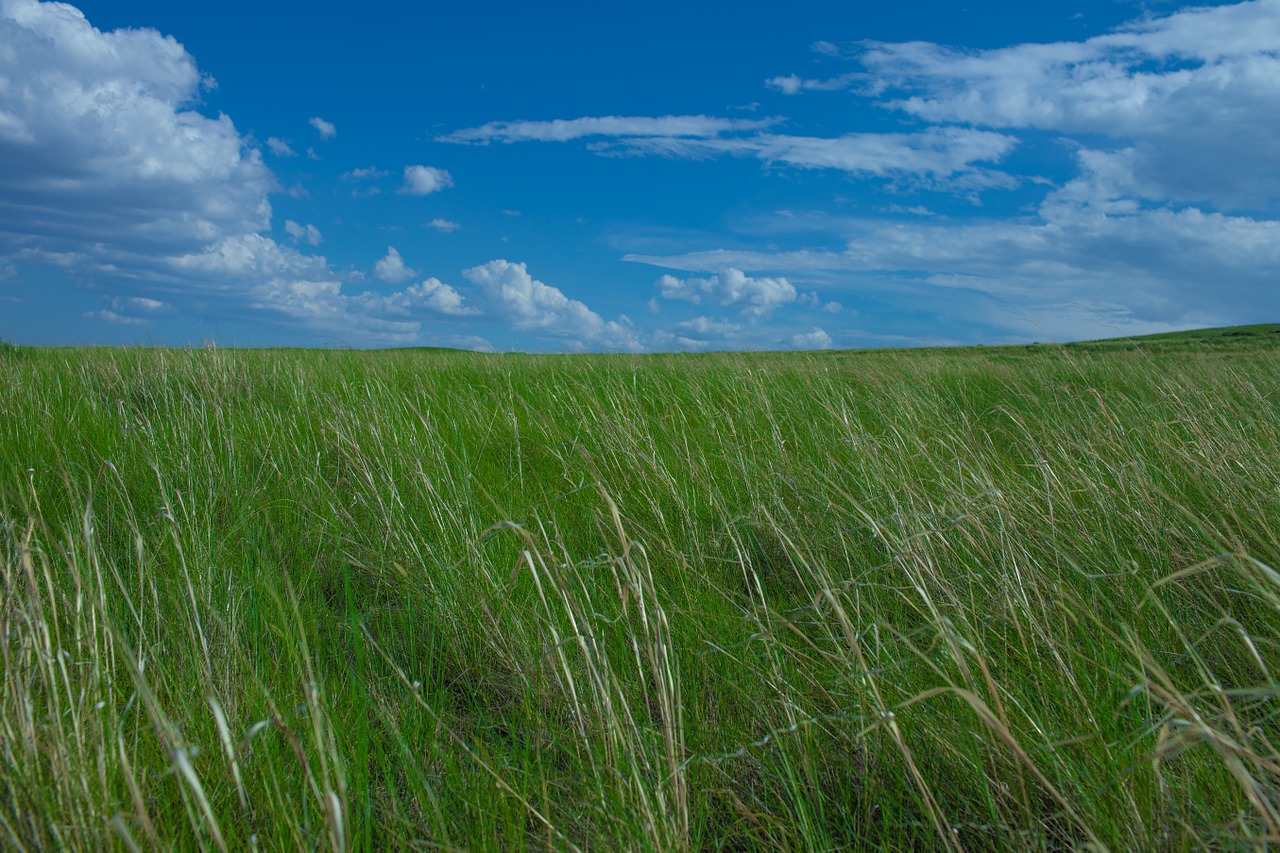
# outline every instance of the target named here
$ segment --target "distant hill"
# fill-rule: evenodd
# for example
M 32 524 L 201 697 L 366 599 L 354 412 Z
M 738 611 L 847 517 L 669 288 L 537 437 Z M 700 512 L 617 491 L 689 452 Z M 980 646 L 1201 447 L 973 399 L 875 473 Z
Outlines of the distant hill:
M 1077 342 L 1066 345 L 1074 347 L 1111 347 L 1137 345 L 1164 345 L 1258 343 L 1269 341 L 1280 343 L 1280 323 L 1270 323 L 1197 329 L 1165 333 Z

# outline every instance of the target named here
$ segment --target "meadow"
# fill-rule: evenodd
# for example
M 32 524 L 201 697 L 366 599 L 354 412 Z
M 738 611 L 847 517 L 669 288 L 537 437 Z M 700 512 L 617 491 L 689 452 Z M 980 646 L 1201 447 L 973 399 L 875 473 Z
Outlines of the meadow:
M 193 350 L 0 347 L 0 846 L 9 849 L 739 849 L 1249 849 L 1280 843 L 1280 334 L 1262 327 L 1245 332 L 1085 345 L 777 354 L 543 356 L 435 351 Z

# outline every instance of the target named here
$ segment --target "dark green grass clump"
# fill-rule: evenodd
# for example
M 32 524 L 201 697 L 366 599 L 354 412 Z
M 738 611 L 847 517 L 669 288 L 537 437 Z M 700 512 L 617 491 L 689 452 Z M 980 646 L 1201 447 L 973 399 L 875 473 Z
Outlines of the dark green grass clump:
M 440 352 L 278 352 L 24 349 L 0 352 L 0 845 L 14 849 L 553 848 L 559 849 L 1172 848 L 1280 844 L 1280 574 L 1280 335 L 1254 334 L 1221 346 L 1051 347 L 796 355 L 534 357 Z

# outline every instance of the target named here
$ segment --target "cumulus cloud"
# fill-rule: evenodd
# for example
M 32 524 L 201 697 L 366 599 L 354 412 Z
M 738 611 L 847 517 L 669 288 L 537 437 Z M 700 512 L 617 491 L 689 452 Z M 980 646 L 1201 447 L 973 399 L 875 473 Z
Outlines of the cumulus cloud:
M 189 107 L 198 97 L 203 79 L 193 60 L 178 43 L 151 30 L 97 31 L 74 7 L 23 0 L 6 0 L 0 8 L 0 158 L 0 256 L 21 252 L 66 253 L 83 261 L 88 254 L 116 260 L 190 250 L 223 234 L 265 229 L 271 213 L 266 194 L 274 182 L 256 150 L 247 147 L 228 116 L 205 117 Z
M 665 350 L 705 351 L 712 350 L 741 349 L 747 340 L 744 334 L 744 327 L 732 322 L 703 315 L 678 323 L 667 329 L 658 329 L 653 336 L 655 348 Z
M 393 247 L 389 247 L 386 255 L 374 265 L 374 275 L 381 281 L 388 283 L 399 283 L 416 275 L 416 271 L 406 266 L 399 252 Z
M 73 6 L 23 0 L 0 1 L 0 113 L 6 117 L 0 135 L 0 260 L 55 267 L 104 294 L 105 306 L 91 317 L 103 322 L 139 325 L 163 310 L 209 318 L 265 321 L 281 327 L 342 329 L 369 340 L 398 339 L 417 333 L 416 326 L 351 315 L 338 278 L 322 257 L 306 256 L 263 235 L 272 226 L 269 193 L 277 184 L 257 149 L 239 134 L 229 116 L 208 117 L 196 110 L 206 79 L 180 43 L 151 29 L 99 31 Z M 319 235 L 296 223 L 291 237 L 309 242 Z
M 464 277 L 480 290 L 487 315 L 508 322 L 515 330 L 531 331 L 563 340 L 570 348 L 601 348 L 619 351 L 639 351 L 644 347 L 631 326 L 617 321 L 606 321 L 580 301 L 571 299 L 558 289 L 532 278 L 524 264 L 499 259 L 464 271 Z
M 342 279 L 321 256 L 306 255 L 263 234 L 271 228 L 269 193 L 278 185 L 256 148 L 239 134 L 229 116 L 206 117 L 196 110 L 206 78 L 179 42 L 150 29 L 99 31 L 73 6 L 26 0 L 0 0 L 0 203 L 0 268 L 12 270 L 14 262 L 55 267 L 103 294 L 101 309 L 87 313 L 93 321 L 140 326 L 168 313 L 260 322 L 271 326 L 340 334 L 351 343 L 418 341 L 424 330 L 420 322 L 346 294 Z M 284 231 L 294 241 L 316 246 L 322 238 L 317 228 L 286 219 Z M 428 294 L 421 287 L 404 298 L 451 312 L 449 293 Z M 278 155 L 285 149 L 267 142 Z
M 419 196 L 424 196 L 453 186 L 454 182 L 449 172 L 439 168 L 421 165 L 405 166 L 404 173 L 404 182 L 398 193 Z
M 295 240 L 303 241 L 312 246 L 318 246 L 323 242 L 323 238 L 318 228 L 311 224 L 303 225 L 292 220 L 287 219 L 284 224 L 285 232 Z
M 319 117 L 312 117 L 309 121 L 310 125 L 318 132 L 322 139 L 327 140 L 335 137 L 337 132 L 334 124 Z
M 390 294 L 364 293 L 353 299 L 366 313 L 411 317 L 434 314 L 449 317 L 467 317 L 480 315 L 481 311 L 477 308 L 466 305 L 466 298 L 451 286 L 431 277 L 422 282 Z
M 810 332 L 793 335 L 789 340 L 792 347 L 798 349 L 829 349 L 832 345 L 832 339 L 829 334 L 819 327 L 813 327 Z
M 761 130 L 778 123 L 777 119 L 753 120 L 720 118 L 703 115 L 668 116 L 657 117 L 633 117 L 609 116 L 547 121 L 496 121 L 474 128 L 461 130 L 439 137 L 438 141 L 457 143 L 486 144 L 493 142 L 548 141 L 562 142 L 586 137 L 599 136 L 622 138 L 645 137 L 706 138 L 724 134 Z
M 441 218 L 436 218 L 427 223 L 427 226 L 442 233 L 450 233 L 460 228 L 459 223 Z
M 710 278 L 680 279 L 670 275 L 663 275 L 655 284 L 662 298 L 701 304 L 704 299 L 724 307 L 738 308 L 746 316 L 760 317 L 783 305 L 795 302 L 798 295 L 795 287 L 785 278 L 753 278 L 734 268 L 726 268 Z
M 178 41 L 147 29 L 100 32 L 72 6 L 26 0 L 0 0 L 0 275 L 12 275 L 16 264 L 54 266 L 75 281 L 90 281 L 103 300 L 86 320 L 141 327 L 159 317 L 179 314 L 254 323 L 362 345 L 463 339 L 482 347 L 488 342 L 456 326 L 473 322 L 528 331 L 535 340 L 588 349 L 639 350 L 642 342 L 625 320 L 606 321 L 582 303 L 529 276 L 523 265 L 497 261 L 466 271 L 473 284 L 467 294 L 433 277 L 400 288 L 415 275 L 392 246 L 375 266 L 375 276 L 394 289 L 351 292 L 359 278 L 335 272 L 324 257 L 299 250 L 323 240 L 316 226 L 288 219 L 282 227 L 294 246 L 272 240 L 269 195 L 278 185 L 254 144 L 240 135 L 229 116 L 203 116 L 197 109 L 207 79 Z M 407 190 L 424 194 L 452 184 L 446 171 L 418 165 L 405 170 Z M 311 123 L 322 136 L 333 136 L 332 124 L 319 119 Z M 285 157 L 287 143 L 278 139 L 265 148 Z M 441 219 L 432 226 L 446 230 L 453 224 Z
M 675 324 L 673 328 L 678 332 L 703 338 L 717 338 L 722 339 L 736 337 L 743 331 L 743 326 L 730 321 L 709 317 L 704 315 Z

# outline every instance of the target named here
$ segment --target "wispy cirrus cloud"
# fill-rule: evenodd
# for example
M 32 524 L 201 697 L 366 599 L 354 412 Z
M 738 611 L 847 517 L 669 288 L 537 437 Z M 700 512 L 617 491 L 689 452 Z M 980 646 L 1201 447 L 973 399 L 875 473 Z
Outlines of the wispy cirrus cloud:
M 753 157 L 770 164 L 782 164 L 807 169 L 830 169 L 870 177 L 913 177 L 938 184 L 969 189 L 1016 186 L 1019 181 L 1008 174 L 980 167 L 979 163 L 999 163 L 1017 144 L 1016 138 L 1004 134 L 967 128 L 929 128 L 917 133 L 853 133 L 831 138 L 768 134 L 732 138 L 688 139 L 667 137 L 627 139 L 616 142 L 619 147 L 638 152 L 674 157 L 701 158 L 724 155 Z
M 794 74 L 773 77 L 766 81 L 766 86 L 787 95 L 794 95 L 809 91 L 839 91 L 848 89 L 857 83 L 867 82 L 871 79 L 869 75 L 863 72 L 853 72 L 826 79 L 806 79 Z
M 437 138 L 441 142 L 472 144 L 507 143 L 532 141 L 563 142 L 588 137 L 635 138 L 643 137 L 708 138 L 731 133 L 759 131 L 779 123 L 779 119 L 730 119 L 701 115 L 669 115 L 660 117 L 614 116 L 588 117 L 566 120 L 534 121 L 495 121 L 477 127 L 455 131 Z
M 766 163 L 809 169 L 831 169 L 865 176 L 917 178 L 922 182 L 967 189 L 1014 186 L 1019 182 L 1009 175 L 980 167 L 976 164 L 1000 162 L 1017 144 L 1017 138 L 996 132 L 959 127 L 933 127 L 910 133 L 851 133 L 836 137 L 817 137 L 767 132 L 781 120 L 726 119 L 702 116 L 604 117 L 542 122 L 497 122 L 439 137 L 439 141 L 479 143 L 498 142 L 566 142 L 590 137 L 589 150 L 602 154 L 631 153 L 685 159 L 707 159 L 723 156 L 753 157 Z

